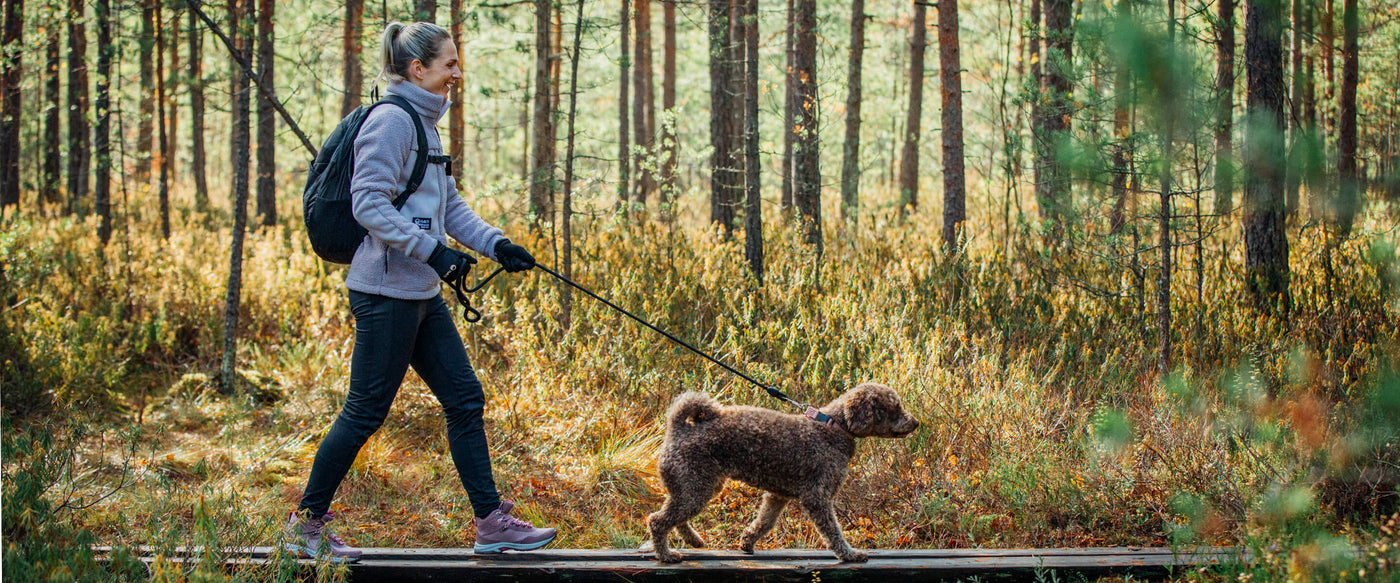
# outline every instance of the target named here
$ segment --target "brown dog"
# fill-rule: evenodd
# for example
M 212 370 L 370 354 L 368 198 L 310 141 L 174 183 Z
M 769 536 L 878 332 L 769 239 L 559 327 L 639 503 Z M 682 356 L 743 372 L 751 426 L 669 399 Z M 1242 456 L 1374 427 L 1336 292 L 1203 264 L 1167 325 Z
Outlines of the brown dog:
M 862 384 L 821 408 L 833 421 L 828 425 L 800 416 L 750 406 L 723 406 L 704 394 L 689 391 L 675 398 L 668 412 L 668 427 L 658 460 L 658 469 L 668 495 L 661 509 L 648 517 L 647 522 L 656 558 L 663 562 L 678 562 L 683 556 L 670 549 L 666 537 L 676 528 L 689 546 L 703 547 L 703 540 L 688 523 L 721 489 L 729 477 L 766 490 L 757 519 L 742 533 L 741 550 L 751 554 L 757 541 L 770 531 L 789 499 L 798 501 L 829 547 L 842 561 L 864 562 L 868 554 L 854 549 L 844 539 L 831 503 L 847 475 L 858 437 L 904 437 L 916 430 L 920 423 L 902 409 L 897 393 L 880 384 Z

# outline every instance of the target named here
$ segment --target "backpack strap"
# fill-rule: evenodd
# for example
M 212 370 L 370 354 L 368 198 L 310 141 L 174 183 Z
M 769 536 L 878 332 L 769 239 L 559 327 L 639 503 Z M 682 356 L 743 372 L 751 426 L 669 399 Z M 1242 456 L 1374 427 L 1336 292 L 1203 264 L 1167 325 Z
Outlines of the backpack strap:
M 420 116 L 412 105 L 404 97 L 393 94 L 386 94 L 384 98 L 375 104 L 391 103 L 408 112 L 412 120 L 415 131 L 418 148 L 415 163 L 407 185 L 400 195 L 393 200 L 394 209 L 401 209 L 408 197 L 420 187 L 425 174 L 428 161 L 428 144 L 425 130 L 423 128 Z

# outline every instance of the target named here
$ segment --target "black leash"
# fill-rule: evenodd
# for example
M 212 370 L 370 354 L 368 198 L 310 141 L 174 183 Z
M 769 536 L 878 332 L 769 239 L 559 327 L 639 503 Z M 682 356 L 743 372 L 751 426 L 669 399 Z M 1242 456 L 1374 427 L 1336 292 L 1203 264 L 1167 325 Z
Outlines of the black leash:
M 539 269 L 658 333 L 767 392 L 771 396 L 804 410 L 804 415 L 817 422 L 828 424 L 832 422 L 830 417 L 809 404 L 797 402 L 775 387 L 763 384 L 742 372 L 720 361 L 669 333 L 572 281 L 551 269 L 537 263 L 533 266 Z M 503 271 L 505 267 L 500 267 L 475 286 L 464 291 L 464 278 L 457 279 L 451 285 L 459 301 L 464 307 L 464 318 L 469 322 L 478 322 L 481 318 L 481 312 L 471 307 L 466 295 L 480 289 L 495 276 Z

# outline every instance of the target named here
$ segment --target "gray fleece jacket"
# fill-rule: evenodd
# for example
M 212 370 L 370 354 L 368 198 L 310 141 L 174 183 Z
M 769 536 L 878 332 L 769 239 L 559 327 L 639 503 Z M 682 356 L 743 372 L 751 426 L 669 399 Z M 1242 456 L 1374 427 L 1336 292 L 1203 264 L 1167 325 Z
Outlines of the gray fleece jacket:
M 345 284 L 349 290 L 403 299 L 429 299 L 440 294 L 440 281 L 434 270 L 425 263 L 439 241 L 447 244 L 446 234 L 473 250 L 494 260 L 494 246 L 504 237 L 501 230 L 486 223 L 460 197 L 443 164 L 428 164 L 420 188 L 410 195 L 401 209 L 396 210 L 391 202 L 405 188 L 412 172 L 418 146 L 410 115 L 398 106 L 387 104 L 375 108 L 366 119 L 354 143 L 355 166 L 350 185 L 354 218 L 369 232 L 354 255 Z M 425 128 L 430 155 L 442 155 L 442 145 L 435 126 L 451 105 L 449 100 L 408 82 L 394 81 L 386 92 L 402 96 L 415 107 Z

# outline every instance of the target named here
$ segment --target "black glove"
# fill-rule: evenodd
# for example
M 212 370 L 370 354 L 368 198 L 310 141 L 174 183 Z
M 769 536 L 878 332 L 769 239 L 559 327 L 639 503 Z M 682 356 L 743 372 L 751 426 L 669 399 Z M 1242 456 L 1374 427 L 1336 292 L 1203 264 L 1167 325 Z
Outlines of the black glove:
M 530 269 L 536 264 L 533 256 L 521 246 L 514 244 L 507 239 L 503 239 L 496 244 L 494 248 L 496 259 L 508 272 L 518 272 Z
M 465 253 L 446 246 L 439 241 L 427 260 L 427 264 L 432 267 L 444 282 L 450 283 L 464 276 L 477 261 Z

